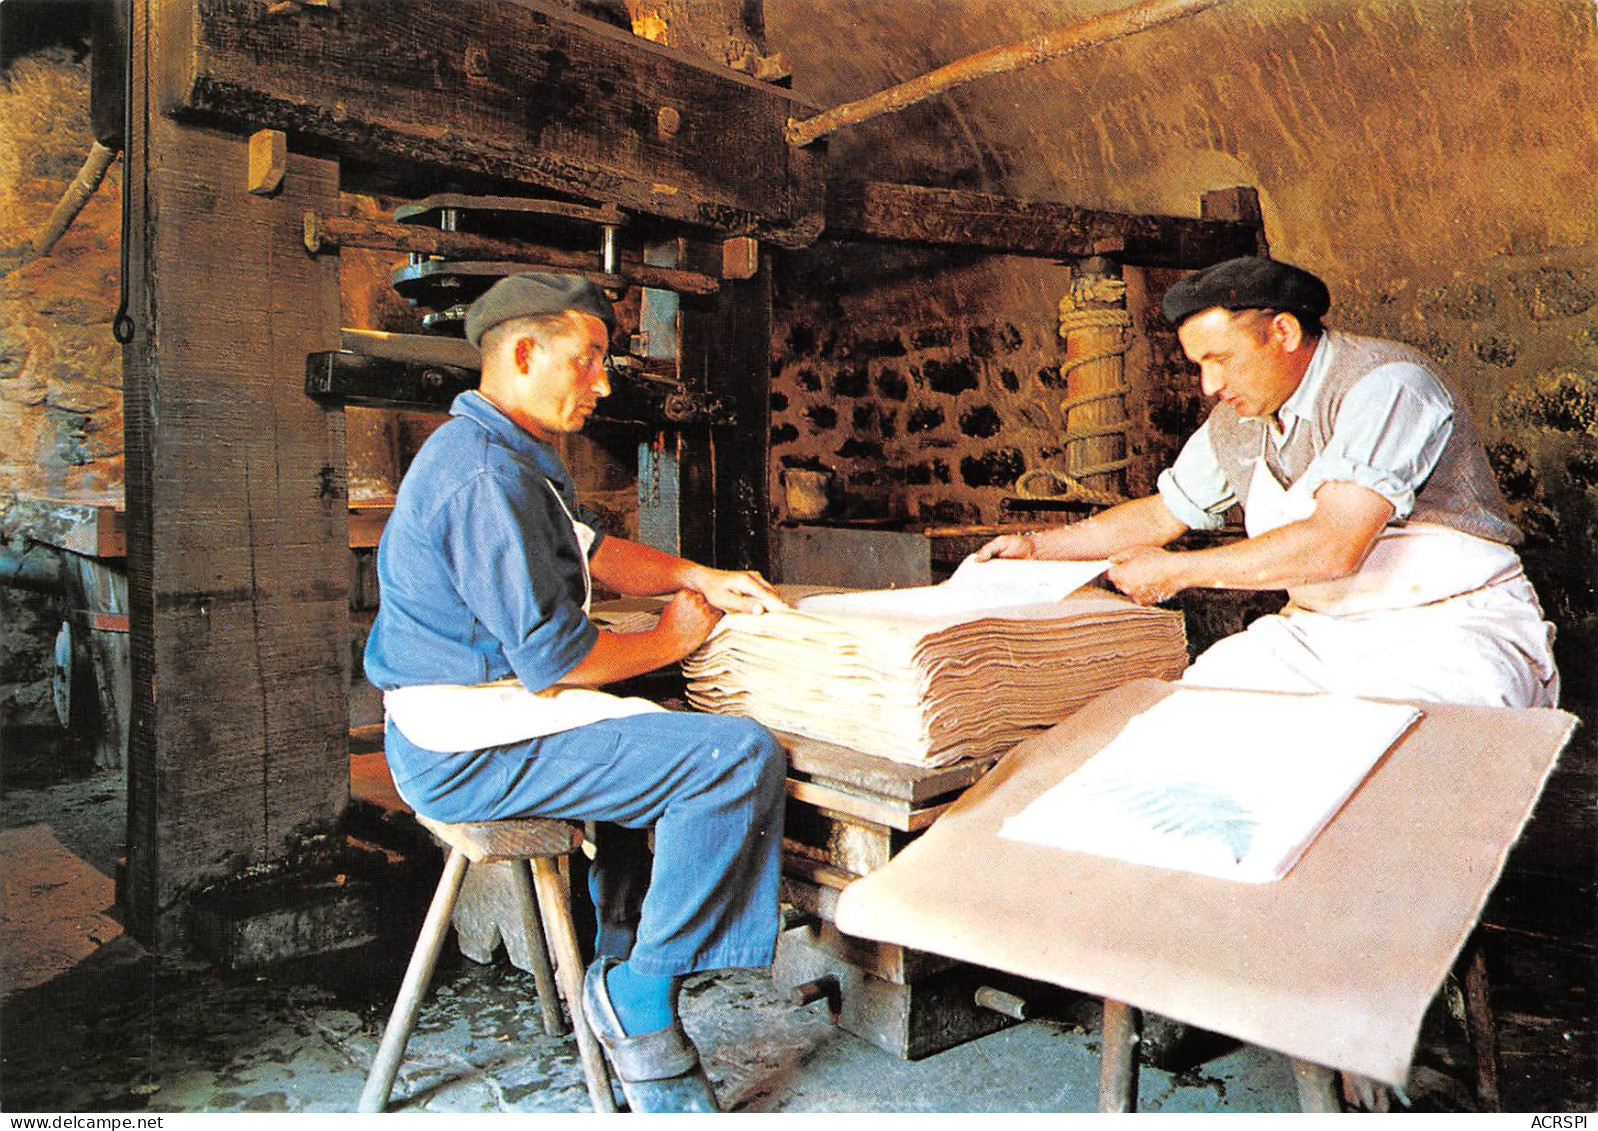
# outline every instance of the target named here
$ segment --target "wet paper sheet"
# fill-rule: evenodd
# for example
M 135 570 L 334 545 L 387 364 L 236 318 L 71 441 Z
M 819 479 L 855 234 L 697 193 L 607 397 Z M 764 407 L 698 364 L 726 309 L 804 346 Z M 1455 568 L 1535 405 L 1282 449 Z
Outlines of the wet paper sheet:
M 912 947 L 1113 999 L 1318 1064 L 1404 1086 L 1424 1013 L 1471 931 L 1576 721 L 1567 712 L 1422 704 L 1423 717 L 1394 744 L 1284 878 L 1268 885 L 1239 883 L 1003 838 L 1000 827 L 1110 743 L 1132 719 L 1178 690 L 1171 684 L 1142 679 L 1104 695 L 1046 733 L 1021 744 L 955 802 L 931 828 L 883 867 L 854 882 L 840 895 L 835 923 L 848 934 Z
M 1242 882 L 1262 883 L 1281 879 L 1397 738 L 1422 715 L 1418 707 L 1330 695 L 1288 696 L 1254 692 L 1179 689 L 1135 718 L 1089 761 L 1003 824 L 1002 837 Z

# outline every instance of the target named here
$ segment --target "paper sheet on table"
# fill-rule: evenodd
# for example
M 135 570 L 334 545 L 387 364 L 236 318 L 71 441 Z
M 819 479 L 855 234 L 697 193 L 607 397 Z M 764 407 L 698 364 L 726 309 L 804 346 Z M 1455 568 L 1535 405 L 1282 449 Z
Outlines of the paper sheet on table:
M 968 556 L 947 581 L 933 586 L 812 596 L 798 602 L 799 610 L 820 615 L 843 614 L 947 619 L 954 614 L 972 613 L 1061 601 L 1097 578 L 1110 566 L 1108 561 L 1046 561 L 995 559 L 979 562 Z
M 1422 714 L 1416 707 L 1337 696 L 1287 696 L 1237 691 L 1178 690 L 1135 718 L 1093 758 L 1002 825 L 1001 837 L 1242 882 L 1267 883 L 1284 876 L 1388 749 Z

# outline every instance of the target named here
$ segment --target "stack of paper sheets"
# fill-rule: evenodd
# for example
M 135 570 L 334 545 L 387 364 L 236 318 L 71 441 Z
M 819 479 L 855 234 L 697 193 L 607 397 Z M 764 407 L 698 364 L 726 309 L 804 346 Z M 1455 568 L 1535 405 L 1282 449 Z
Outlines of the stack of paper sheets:
M 913 589 L 858 592 L 807 597 L 791 611 L 725 616 L 705 644 L 683 664 L 690 702 L 703 710 L 748 716 L 772 727 L 911 764 L 934 766 L 1004 751 L 1022 739 L 1058 722 L 1101 693 L 1137 677 L 1174 679 L 1186 666 L 1186 641 L 1180 613 L 1141 606 L 1108 590 L 1080 587 L 1103 571 L 1105 563 L 996 561 L 966 565 L 943 585 Z

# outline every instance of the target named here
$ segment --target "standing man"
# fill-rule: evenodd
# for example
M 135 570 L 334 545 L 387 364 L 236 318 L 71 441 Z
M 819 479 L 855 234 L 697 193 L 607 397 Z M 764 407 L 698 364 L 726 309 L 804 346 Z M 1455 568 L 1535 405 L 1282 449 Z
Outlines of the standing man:
M 736 717 L 668 712 L 645 700 L 620 698 L 594 689 L 678 661 L 703 642 L 723 611 L 758 612 L 782 607 L 774 590 L 756 573 L 714 570 L 621 538 L 603 537 L 582 521 L 569 475 L 553 445 L 560 436 L 579 431 L 609 388 L 605 368 L 613 320 L 612 306 L 596 285 L 573 274 L 524 274 L 500 280 L 468 309 L 465 334 L 482 352 L 481 387 L 456 397 L 449 420 L 425 442 L 405 476 L 379 548 L 380 608 L 365 651 L 366 676 L 385 693 L 386 754 L 397 790 L 416 812 L 449 823 L 533 816 L 601 821 L 592 878 L 601 927 L 596 959 L 585 980 L 584 1005 L 634 1111 L 715 1111 L 715 1098 L 676 1011 L 681 976 L 715 968 L 769 966 L 774 952 L 786 763 L 784 752 L 761 725 Z M 650 631 L 618 634 L 598 628 L 588 616 L 593 578 L 624 595 L 674 594 Z M 656 839 L 652 867 L 645 840 L 651 827 Z
M 1081 523 L 991 540 L 977 557 L 1110 559 L 1110 582 L 1141 603 L 1154 604 L 1192 587 L 1289 591 L 1289 605 L 1208 649 L 1184 675 L 1183 682 L 1228 688 L 1345 694 L 1517 707 L 1557 705 L 1559 682 L 1551 650 L 1552 634 L 1514 548 L 1523 538 L 1511 521 L 1466 408 L 1425 356 L 1401 344 L 1322 328 L 1331 299 L 1324 282 L 1307 271 L 1266 258 L 1244 257 L 1186 276 L 1167 292 L 1162 305 L 1189 359 L 1199 366 L 1202 391 L 1220 401 L 1158 482 L 1158 494 L 1117 505 Z M 1189 553 L 1162 549 L 1187 529 L 1217 529 L 1232 505 L 1243 506 L 1247 539 Z

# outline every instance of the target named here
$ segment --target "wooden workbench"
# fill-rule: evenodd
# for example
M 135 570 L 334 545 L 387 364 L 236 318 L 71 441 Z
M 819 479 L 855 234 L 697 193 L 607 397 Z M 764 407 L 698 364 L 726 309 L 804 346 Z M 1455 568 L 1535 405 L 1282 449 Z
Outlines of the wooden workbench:
M 935 827 L 886 865 L 850 885 L 835 907 L 838 926 L 854 935 L 975 962 L 1105 998 L 1108 1021 L 1126 1021 L 1129 1005 L 1282 1052 L 1315 1078 L 1306 1093 L 1325 1100 L 1332 1071 L 1404 1087 L 1424 1013 L 1468 937 L 1577 720 L 1565 712 L 1419 704 L 1425 717 L 1391 749 L 1286 877 L 1269 884 L 1236 883 L 1001 838 L 1000 825 L 1091 757 L 1131 719 L 1174 690 L 1174 685 L 1141 679 L 1108 693 L 1044 735 L 1024 743 L 949 808 Z M 1131 1051 L 1110 1036 L 1105 1047 L 1124 1066 Z M 1127 1097 L 1101 1094 L 1101 1107 L 1123 1108 Z

